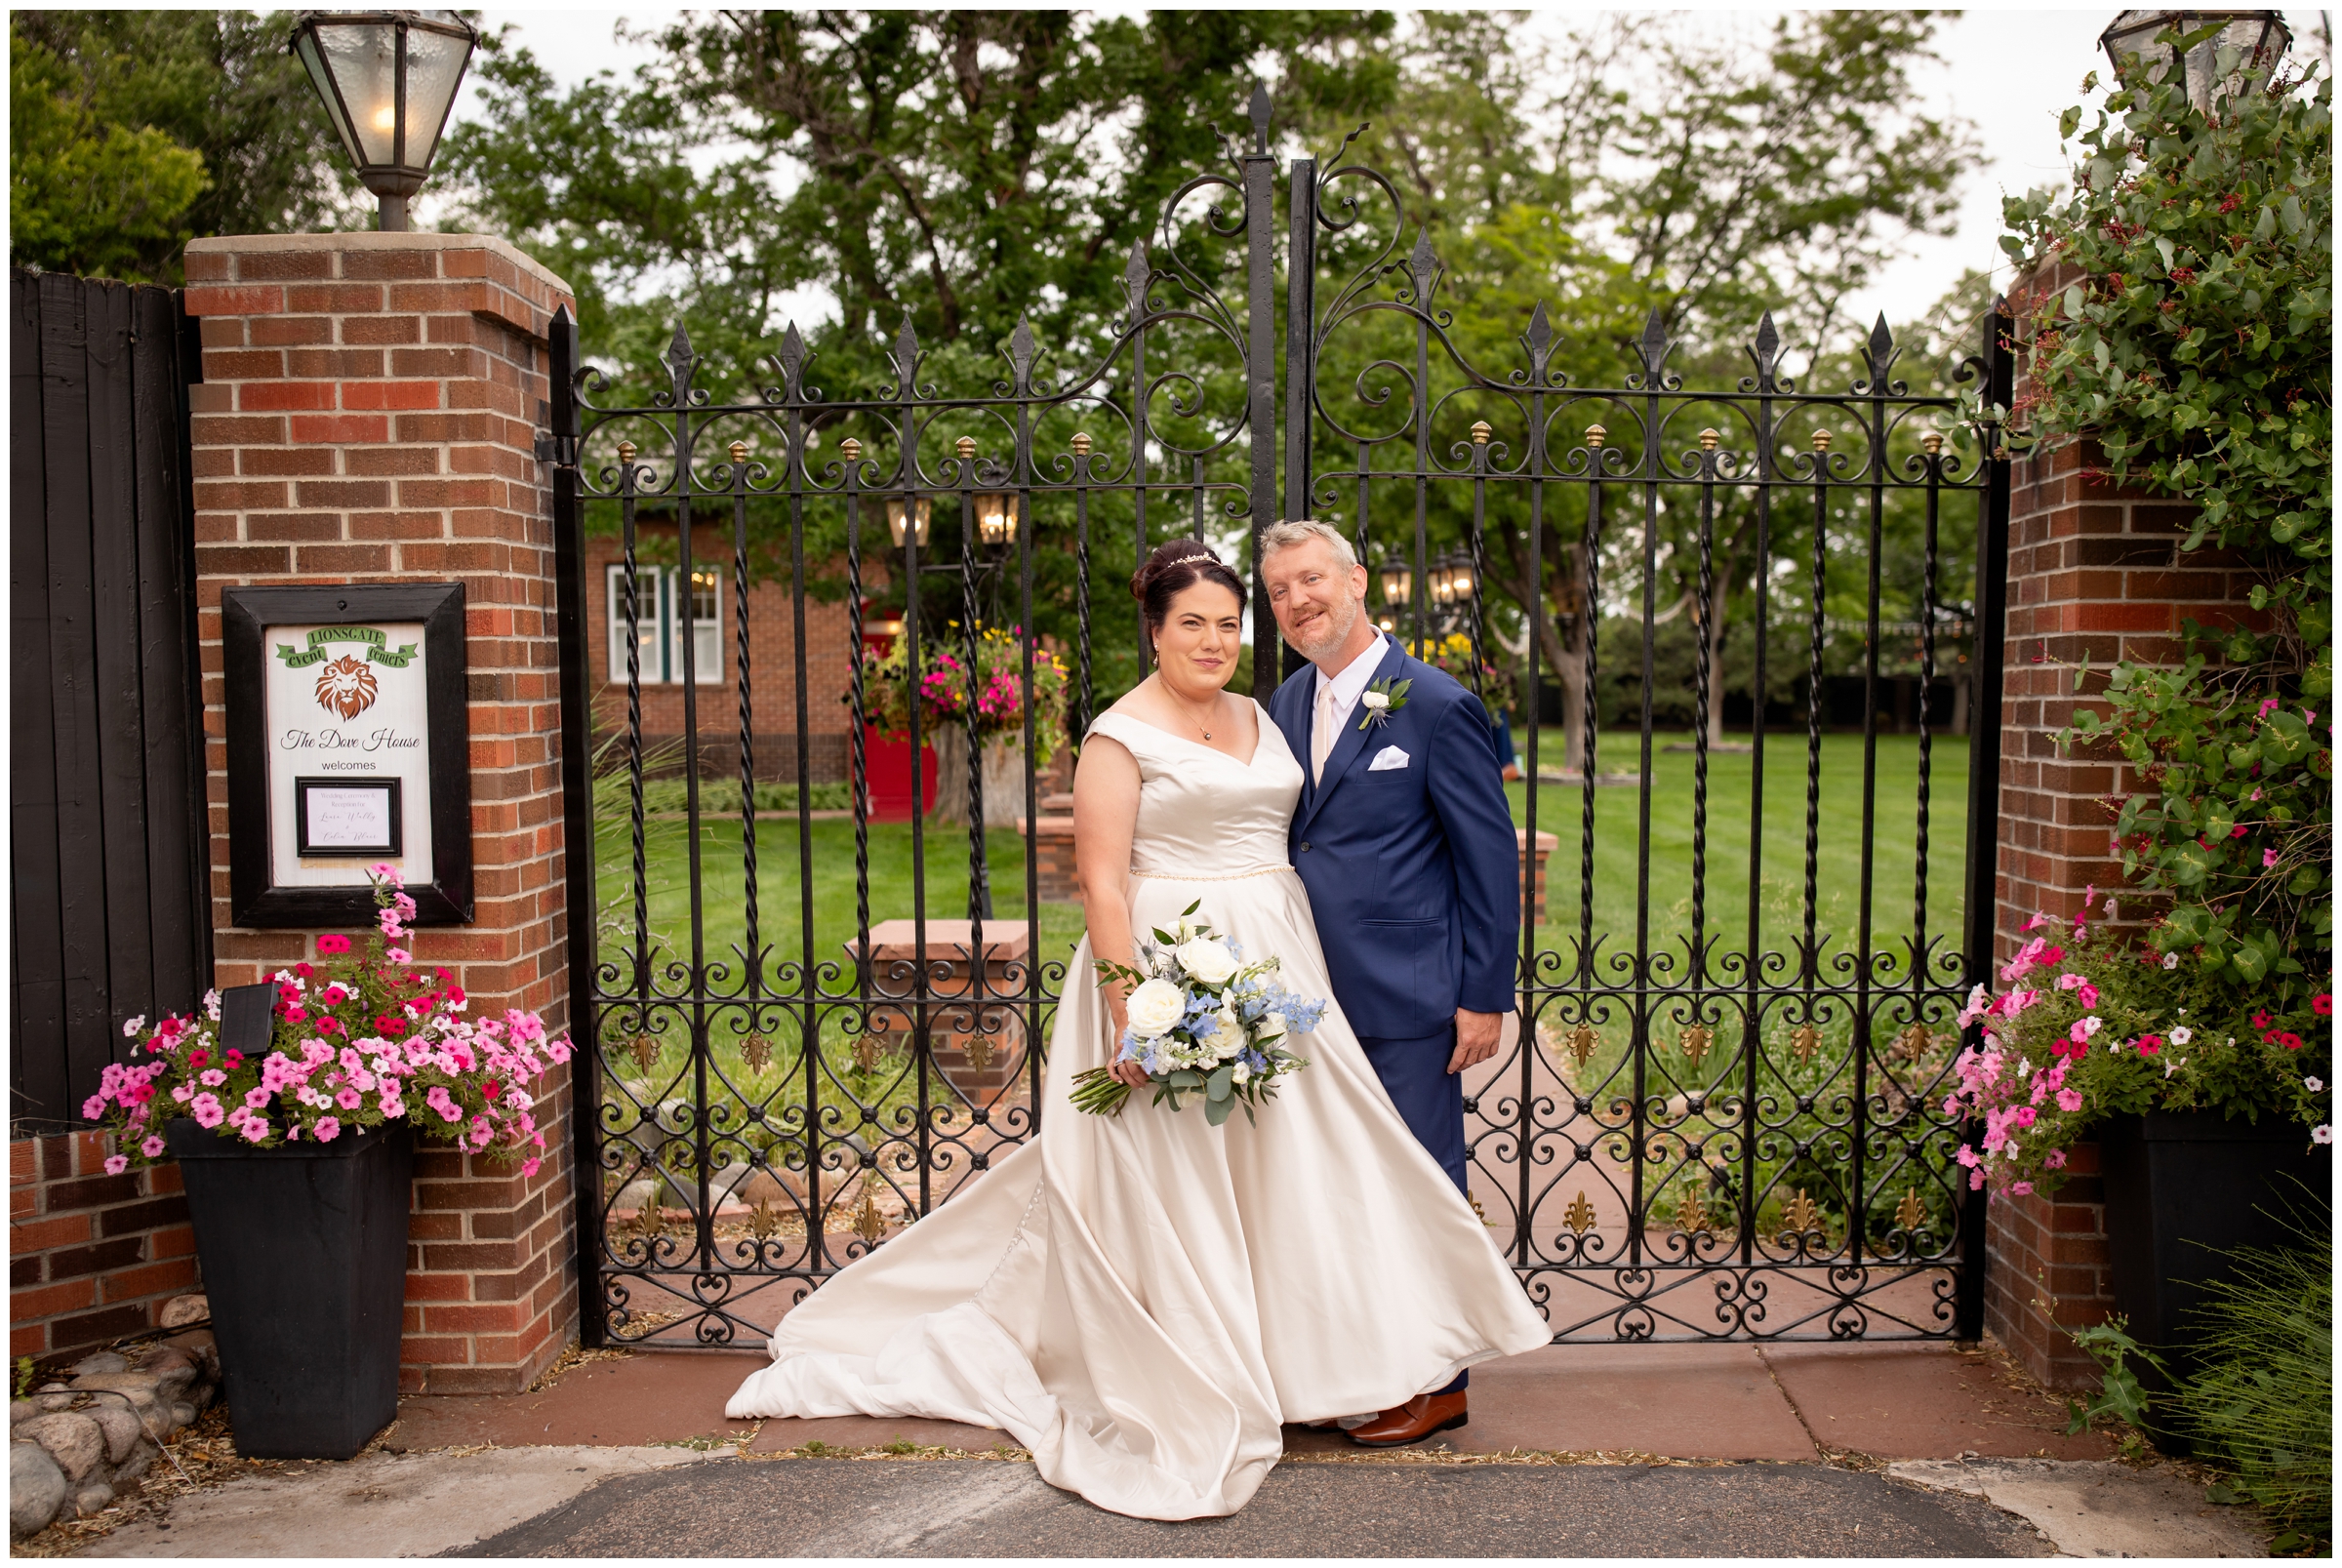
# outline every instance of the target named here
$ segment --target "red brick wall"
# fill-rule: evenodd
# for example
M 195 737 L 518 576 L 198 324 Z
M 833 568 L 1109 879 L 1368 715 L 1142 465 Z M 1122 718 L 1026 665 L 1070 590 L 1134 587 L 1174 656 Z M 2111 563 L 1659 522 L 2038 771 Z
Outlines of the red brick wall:
M 2081 1143 L 2068 1148 L 2070 1179 L 2054 1197 L 1993 1198 L 1988 1214 L 1986 1314 L 1988 1328 L 2043 1385 L 2060 1389 L 2096 1387 L 2098 1368 L 2063 1331 L 2101 1322 L 2113 1308 L 2107 1263 L 2103 1187 L 2096 1144 Z
M 2022 943 L 2021 927 L 2037 910 L 2069 919 L 2080 913 L 2086 889 L 2120 890 L 2120 856 L 2110 851 L 2114 814 L 2104 799 L 2144 787 L 2134 771 L 2104 742 L 2061 752 L 2054 739 L 2104 690 L 2106 671 L 2117 661 L 2176 664 L 2183 658 L 2182 622 L 2221 627 L 2257 620 L 2244 601 L 2250 583 L 2235 558 L 2215 550 L 2180 551 L 2196 509 L 2112 485 L 2095 443 L 2080 439 L 2036 449 L 2013 464 L 1995 921 L 2000 957 Z M 2096 1382 L 2093 1367 L 2051 1323 L 2080 1327 L 2102 1319 L 2112 1306 L 2106 1287 L 2102 1197 L 2094 1145 L 2069 1149 L 2076 1176 L 2055 1198 L 1995 1199 L 1988 1211 L 1986 1327 L 2053 1387 Z M 2118 893 L 2118 916 L 2130 925 L 2150 911 L 2145 899 Z M 2060 290 L 2080 274 L 2056 269 L 2036 280 L 2043 289 Z M 2020 358 L 2020 409 L 2027 387 Z
M 200 1288 L 192 1233 L 175 1164 L 110 1177 L 101 1169 L 107 1150 L 98 1133 L 78 1133 L 11 1141 L 11 1356 L 58 1360 L 158 1326 L 159 1307 L 174 1296 Z
M 236 584 L 460 580 L 465 584 L 475 914 L 469 926 L 422 928 L 411 945 L 419 960 L 454 970 L 478 1010 L 526 1007 L 566 1027 L 565 911 L 549 481 L 532 454 L 538 406 L 549 393 L 546 329 L 567 286 L 502 241 L 469 235 L 363 234 L 198 239 L 186 250 L 187 311 L 201 320 L 205 382 L 192 389 L 197 556 L 219 984 L 248 983 L 309 954 L 314 933 L 236 930 L 229 905 L 220 592 Z M 565 1075 L 539 1104 L 552 1156 L 533 1181 L 427 1143 L 419 1146 L 404 1379 L 407 1387 L 479 1392 L 524 1387 L 564 1346 L 576 1325 L 575 1242 L 568 1169 L 572 1107 Z
M 756 777 L 786 783 L 795 782 L 796 688 L 794 613 L 790 583 L 769 578 L 751 583 L 748 598 L 750 678 Z M 810 778 L 816 783 L 843 782 L 849 775 L 849 711 L 843 701 L 850 689 L 853 662 L 849 614 L 844 601 L 825 602 L 809 595 L 806 604 L 807 680 Z M 701 685 L 698 720 L 702 748 L 717 755 L 725 777 L 736 777 L 738 723 L 736 673 L 738 610 L 730 527 L 693 527 L 694 565 L 714 564 L 721 574 L 721 680 Z M 596 536 L 587 539 L 588 666 L 598 731 L 622 730 L 626 721 L 624 666 L 611 666 L 609 566 L 624 559 L 621 542 L 613 536 Z M 646 682 L 640 687 L 646 746 L 684 733 L 682 685 Z M 671 562 L 678 531 L 672 523 L 644 525 L 640 537 Z M 645 601 L 644 623 L 655 625 L 655 613 Z

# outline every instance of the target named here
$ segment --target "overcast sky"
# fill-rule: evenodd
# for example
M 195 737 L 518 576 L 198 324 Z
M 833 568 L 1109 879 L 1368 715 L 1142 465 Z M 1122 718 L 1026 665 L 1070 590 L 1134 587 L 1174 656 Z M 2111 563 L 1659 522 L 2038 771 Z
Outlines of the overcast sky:
M 2067 11 L 2012 7 L 1972 10 L 1946 20 L 1937 36 L 1942 64 L 1924 68 L 1918 85 L 1937 110 L 1969 120 L 1985 152 L 1984 169 L 1967 183 L 1956 232 L 1946 237 L 1914 237 L 1908 256 L 1848 302 L 1850 319 L 1862 323 L 1882 311 L 1891 319 L 1911 319 L 1926 311 L 1968 268 L 1989 267 L 2004 282 L 2008 272 L 1998 243 L 2001 195 L 2064 181 L 2068 166 L 2055 130 L 2059 111 L 2079 101 L 2082 76 L 2104 64 L 2095 40 L 2117 14 L 2114 10 Z M 640 22 L 664 14 L 658 8 L 618 11 L 498 9 L 484 12 L 486 24 L 516 23 L 518 37 L 560 82 L 579 81 L 603 68 L 626 69 L 642 53 L 614 39 L 621 15 Z M 2316 12 L 2287 12 L 2300 49 L 2307 49 Z M 1741 9 L 1737 18 L 1756 18 L 1771 12 Z M 464 115 L 472 91 L 467 87 L 456 112 Z

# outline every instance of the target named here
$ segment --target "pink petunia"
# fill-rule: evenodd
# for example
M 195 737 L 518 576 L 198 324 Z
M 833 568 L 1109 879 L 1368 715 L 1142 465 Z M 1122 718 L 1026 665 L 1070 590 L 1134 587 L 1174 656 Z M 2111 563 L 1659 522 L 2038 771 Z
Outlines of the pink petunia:
M 338 1118 L 331 1116 L 327 1116 L 320 1119 L 314 1127 L 312 1136 L 319 1142 L 331 1142 L 339 1136 L 342 1126 Z
M 194 1096 L 190 1105 L 191 1114 L 201 1127 L 208 1129 L 219 1127 L 225 1118 L 225 1113 L 216 1096 L 208 1093 L 199 1093 Z
M 2043 1158 L 2043 1165 L 2049 1169 L 2063 1169 L 2067 1163 L 2067 1155 L 2063 1149 L 2052 1149 Z
M 2056 1093 L 2056 1099 L 2059 1109 L 2069 1113 L 2080 1110 L 2083 1105 L 2083 1097 L 2080 1090 L 2069 1088 L 2061 1088 Z
M 2010 1195 L 2020 1197 L 2030 1195 L 2034 1192 L 2033 1183 L 2021 1181 L 2012 1184 L 2008 1189 Z
M 118 1153 L 107 1157 L 103 1163 L 103 1168 L 108 1176 L 117 1176 L 123 1174 L 128 1169 L 129 1161 L 127 1157 Z
M 150 1136 L 141 1146 L 141 1151 L 147 1159 L 156 1159 L 161 1157 L 167 1146 L 164 1140 L 158 1136 Z
M 2279 851 L 2273 847 L 2264 849 L 2262 864 L 2264 868 L 2274 867 L 2278 863 L 2280 858 Z

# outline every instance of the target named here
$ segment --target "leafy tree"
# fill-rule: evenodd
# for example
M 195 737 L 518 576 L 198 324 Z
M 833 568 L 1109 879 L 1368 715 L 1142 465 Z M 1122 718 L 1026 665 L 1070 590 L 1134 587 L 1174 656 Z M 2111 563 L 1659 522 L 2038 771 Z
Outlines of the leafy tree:
M 1447 339 L 1494 380 L 1529 364 L 1522 336 L 1541 302 L 1551 331 L 1548 365 L 1579 387 L 1614 387 L 1640 365 L 1635 347 L 1654 310 L 1673 342 L 1668 366 L 1691 385 L 1732 386 L 1749 370 L 1743 347 L 1769 307 L 1790 342 L 1812 359 L 1844 329 L 1838 304 L 1891 258 L 1904 234 L 1940 228 L 1977 153 L 1963 130 L 1913 108 L 1910 73 L 1926 59 L 1935 20 L 1927 13 L 1805 13 L 1773 21 L 1760 44 L 1641 17 L 1588 23 L 1548 47 L 1525 36 L 1517 13 L 1423 14 L 1400 55 L 1398 95 L 1389 113 L 1358 141 L 1360 158 L 1394 172 L 1407 224 L 1422 224 L 1446 270 L 1436 303 L 1455 314 Z M 1548 486 L 1531 582 L 1528 507 L 1517 487 L 1493 488 L 1487 513 L 1492 619 L 1502 633 L 1538 635 L 1541 663 L 1561 687 L 1567 764 L 1580 762 L 1584 654 L 1599 617 L 1639 598 L 1639 557 L 1599 563 L 1586 552 L 1582 489 Z M 1713 604 L 1697 617 L 1713 633 L 1712 665 L 1719 669 L 1733 604 L 1753 591 L 1754 503 L 1731 495 L 1716 518 Z M 1697 588 L 1697 508 L 1676 504 L 1662 512 L 1663 612 Z M 1488 419 L 1518 462 L 1527 433 L 1494 399 L 1462 399 L 1431 445 L 1444 456 L 1474 417 Z M 1320 377 L 1330 402 L 1349 395 L 1345 372 L 1409 348 L 1388 317 Z M 1428 530 L 1434 549 L 1465 538 L 1470 501 L 1466 486 L 1433 485 Z M 1559 455 L 1593 423 L 1622 424 L 1602 403 L 1573 404 L 1548 434 Z M 1356 468 L 1355 445 L 1325 452 L 1318 470 Z
M 11 255 L 17 263 L 142 281 L 178 282 L 184 242 L 201 235 L 307 231 L 354 224 L 363 215 L 346 197 L 356 188 L 321 106 L 301 66 L 285 52 L 291 14 L 222 11 L 19 11 L 11 13 Z

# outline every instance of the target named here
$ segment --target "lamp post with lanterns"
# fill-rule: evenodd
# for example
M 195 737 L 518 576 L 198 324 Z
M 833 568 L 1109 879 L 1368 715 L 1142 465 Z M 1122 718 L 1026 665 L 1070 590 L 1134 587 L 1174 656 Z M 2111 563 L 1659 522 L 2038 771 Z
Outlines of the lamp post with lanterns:
M 287 46 L 303 65 L 364 184 L 378 196 L 381 231 L 408 231 L 408 202 L 424 182 L 478 35 L 470 23 L 449 11 L 379 11 L 371 12 L 303 12 Z

